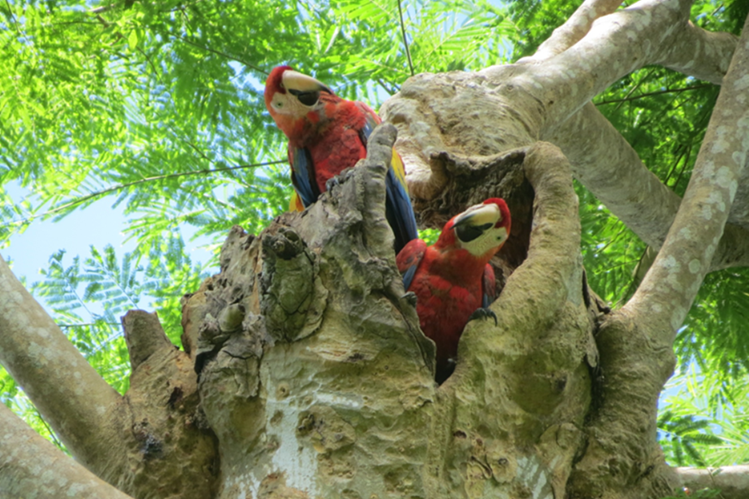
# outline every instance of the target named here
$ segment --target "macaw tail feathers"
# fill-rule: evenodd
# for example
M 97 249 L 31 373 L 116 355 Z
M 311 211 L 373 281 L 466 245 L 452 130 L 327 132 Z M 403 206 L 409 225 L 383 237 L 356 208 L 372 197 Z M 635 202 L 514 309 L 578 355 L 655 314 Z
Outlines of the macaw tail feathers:
M 418 231 L 414 214 L 410 199 L 406 191 L 402 185 L 395 180 L 395 176 L 392 169 L 389 169 L 387 177 L 386 218 L 394 233 L 395 239 L 395 251 L 396 255 L 400 252 L 403 247 L 410 241 L 418 238 Z

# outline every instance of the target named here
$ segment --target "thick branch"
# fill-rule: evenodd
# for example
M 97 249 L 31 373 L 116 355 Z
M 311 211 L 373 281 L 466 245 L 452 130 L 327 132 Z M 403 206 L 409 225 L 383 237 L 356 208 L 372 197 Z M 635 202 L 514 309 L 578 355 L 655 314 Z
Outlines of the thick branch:
M 175 348 L 164 332 L 156 313 L 151 314 L 141 310 L 131 310 L 125 315 L 121 319 L 125 337 L 128 348 L 132 370 L 136 371 L 141 364 L 154 354 L 164 350 L 169 351 Z
M 568 162 L 555 145 L 539 142 L 529 147 L 522 167 L 535 192 L 533 224 L 527 258 L 509 277 L 498 299 L 491 307 L 498 317 L 498 327 L 491 321 L 471 321 L 467 326 L 460 341 L 456 371 L 440 388 L 446 400 L 455 400 L 455 407 L 440 406 L 450 430 L 444 432 L 448 466 L 468 467 L 465 490 L 482 490 L 484 477 L 491 476 L 500 484 L 512 483 L 536 491 L 532 497 L 564 497 L 565 486 L 575 457 L 582 443 L 581 427 L 590 401 L 589 363 L 595 363 L 596 354 L 583 287 L 578 209 Z M 472 470 L 472 463 L 486 463 L 486 474 Z M 505 497 L 498 486 L 493 493 L 485 492 L 483 497 Z M 516 497 L 517 487 L 506 497 Z M 472 447 L 466 442 L 479 442 Z
M 749 84 L 749 31 L 746 24 L 742 37 L 724 81 L 680 209 L 656 260 L 632 299 L 625 307 L 657 327 L 650 329 L 662 339 L 672 339 L 685 317 L 711 263 L 720 241 L 749 151 Z
M 746 104 L 746 83 L 740 79 L 747 74 L 749 31 L 745 35 L 728 72 L 684 199 L 666 240 L 653 265 L 634 296 L 622 309 L 615 312 L 602 324 L 597 338 L 603 375 L 598 382 L 598 405 L 590 415 L 587 429 L 589 441 L 585 454 L 576 466 L 569 489 L 583 497 L 600 497 L 606 487 L 619 488 L 626 483 L 630 497 L 659 497 L 669 492 L 678 481 L 674 470 L 666 466 L 656 439 L 656 417 L 658 396 L 666 379 L 671 375 L 675 358 L 672 346 L 676 329 L 680 326 L 707 272 L 723 231 L 737 186 L 737 178 L 746 161 L 749 142 L 745 139 L 749 126 L 749 108 Z
M 51 443 L 39 435 L 1 403 L 0 405 L 0 489 L 3 497 L 17 497 L 21 498 L 34 497 L 74 497 L 80 499 L 126 499 L 130 497 L 98 478 L 78 463 L 64 454 Z
M 517 63 L 532 63 L 541 62 L 558 54 L 572 46 L 587 34 L 595 20 L 613 12 L 621 5 L 622 0 L 585 0 L 582 4 L 564 24 L 555 29 L 551 36 L 541 44 L 534 55 L 520 59 Z
M 655 63 L 674 42 L 672 26 L 687 22 L 690 2 L 671 0 L 666 1 L 642 0 L 633 6 L 610 14 L 595 21 L 586 36 L 569 49 L 550 59 L 542 65 L 530 65 L 528 73 L 517 77 L 518 83 L 527 89 L 539 88 L 534 92 L 544 105 L 544 129 L 553 126 L 566 119 L 594 97 L 620 78 L 646 65 Z
M 599 93 L 623 76 L 646 65 L 657 62 L 675 41 L 673 25 L 686 24 L 689 13 L 689 2 L 643 0 L 635 5 L 597 19 L 584 37 L 568 49 L 540 64 L 520 64 L 490 67 L 477 73 L 452 73 L 440 75 L 418 75 L 405 83 L 396 97 L 387 101 L 381 111 L 399 127 L 398 148 L 408 166 L 410 186 L 415 197 L 430 200 L 438 196 L 447 183 L 446 173 L 438 159 L 441 152 L 465 156 L 491 156 L 510 149 L 525 147 L 550 133 Z M 476 102 L 480 102 L 481 112 L 477 111 Z
M 356 167 L 368 173 L 360 178 L 364 188 L 364 196 L 362 210 L 364 217 L 365 234 L 368 242 L 367 246 L 380 258 L 386 259 L 394 256 L 392 249 L 393 245 L 393 233 L 388 224 L 385 216 L 386 180 L 387 171 L 393 154 L 392 148 L 397 136 L 397 130 L 393 125 L 383 124 L 375 129 L 369 139 L 366 159 Z
M 656 63 L 684 74 L 717 84 L 721 84 L 723 77 L 726 74 L 739 38 L 729 33 L 721 32 L 711 32 L 695 26 L 690 21 L 679 30 L 671 47 Z
M 558 317 L 562 308 L 568 300 L 578 303 L 582 302 L 582 280 L 580 256 L 580 230 L 577 199 L 572 186 L 569 164 L 559 149 L 548 143 L 539 142 L 528 150 L 524 166 L 524 170 L 535 191 L 534 208 L 534 220 L 527 260 L 511 274 L 500 296 L 491 307 L 500 319 L 500 336 L 524 330 L 523 338 L 531 343 L 535 334 L 545 334 Z M 461 369 L 469 369 L 484 372 L 492 369 L 482 364 L 482 359 L 491 364 L 502 364 L 502 360 L 507 354 L 504 343 L 494 340 L 496 333 L 491 323 L 485 323 L 479 328 L 476 323 L 469 323 L 460 344 L 457 378 L 461 378 Z M 504 379 L 488 380 L 487 385 L 492 386 L 507 383 Z M 496 351 L 494 356 L 487 357 L 487 352 Z
M 648 245 L 656 249 L 660 249 L 679 208 L 682 199 L 659 180 L 642 162 L 637 153 L 626 140 L 596 108 L 593 104 L 589 103 L 549 135 L 548 139 L 559 146 L 570 160 L 575 178 L 584 185 Z M 728 225 L 711 264 L 711 270 L 749 264 L 749 231 L 737 225 Z
M 744 499 L 749 496 L 749 465 L 739 465 L 718 468 L 697 469 L 695 468 L 676 468 L 677 476 L 681 479 L 683 486 L 693 493 L 700 490 L 707 489 L 720 489 L 719 499 Z
M 105 456 L 107 452 L 104 435 L 107 430 L 102 415 L 108 412 L 121 398 L 98 374 L 88 363 L 41 307 L 14 276 L 4 260 L 0 257 L 0 361 L 22 387 L 71 452 L 85 465 L 98 456 Z
M 682 200 L 642 163 L 637 153 L 620 133 L 596 108 L 592 103 L 588 103 L 577 113 L 553 131 L 548 138 L 560 147 L 570 160 L 574 176 L 646 243 L 655 248 L 660 248 Z

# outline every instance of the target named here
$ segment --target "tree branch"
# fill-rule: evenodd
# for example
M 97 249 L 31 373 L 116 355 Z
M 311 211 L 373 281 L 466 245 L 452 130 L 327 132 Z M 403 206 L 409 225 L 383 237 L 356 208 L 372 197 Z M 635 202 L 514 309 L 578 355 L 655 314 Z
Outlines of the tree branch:
M 658 397 L 675 364 L 673 340 L 709 268 L 723 231 L 737 186 L 737 179 L 746 162 L 749 143 L 746 139 L 749 122 L 749 106 L 740 104 L 746 101 L 746 82 L 741 83 L 749 69 L 749 31 L 745 27 L 742 48 L 736 51 L 712 117 L 686 194 L 659 254 L 635 294 L 623 308 L 611 314 L 602 325 L 597 336 L 603 374 L 597 383 L 598 401 L 588 418 L 588 447 L 575 468 L 569 492 L 585 492 L 585 497 L 595 497 L 609 487 L 618 488 L 626 483 L 630 497 L 659 497 L 671 492 L 678 481 L 676 472 L 665 465 L 660 447 L 656 444 L 656 417 Z
M 107 455 L 109 450 L 106 438 L 110 433 L 103 416 L 115 407 L 121 399 L 120 395 L 105 382 L 68 340 L 59 328 L 13 275 L 4 260 L 0 256 L 0 361 L 24 390 L 67 447 L 80 462 L 87 466 L 93 461 Z
M 664 94 L 671 93 L 679 93 L 687 91 L 709 87 L 711 85 L 705 84 L 682 88 L 668 89 L 652 92 L 645 93 L 633 96 L 628 96 L 624 98 L 618 99 L 602 100 L 594 103 L 597 105 L 601 105 L 613 103 L 618 103 L 632 101 L 642 98 L 651 96 Z
M 276 160 L 267 162 L 235 166 L 184 172 L 148 177 L 143 178 L 135 181 L 117 184 L 108 187 L 91 193 L 76 199 L 71 200 L 41 214 L 36 214 L 26 218 L 18 220 L 12 220 L 0 226 L 5 227 L 21 225 L 37 218 L 42 218 L 59 213 L 69 208 L 72 208 L 88 201 L 111 193 L 120 191 L 138 185 L 150 182 L 194 175 L 206 174 L 271 165 L 275 164 L 286 163 L 286 160 Z
M 571 161 L 574 176 L 647 244 L 656 249 L 661 248 L 682 200 L 643 164 L 637 153 L 614 127 L 591 102 L 545 137 L 559 146 Z M 712 261 L 711 270 L 749 264 L 749 231 L 736 225 L 728 224 Z
M 720 489 L 719 499 L 744 499 L 749 496 L 749 465 L 738 465 L 717 468 L 698 469 L 682 467 L 676 468 L 677 476 L 681 479 L 683 486 L 693 493 L 700 490 L 707 489 Z
M 720 85 L 726 73 L 739 38 L 732 34 L 723 32 L 709 32 L 687 21 L 676 34 L 675 38 L 668 51 L 655 62 L 675 71 Z
M 662 339 L 672 341 L 683 321 L 706 274 L 710 269 L 713 258 L 722 236 L 742 171 L 746 164 L 749 151 L 749 110 L 746 77 L 749 72 L 749 17 L 743 34 L 725 78 L 701 147 L 689 185 L 673 224 L 655 262 L 632 298 L 625 307 L 652 324 Z
M 98 478 L 34 431 L 4 405 L 0 403 L 0 489 L 4 497 L 73 497 L 81 499 L 133 499 Z
M 533 204 L 533 224 L 527 258 L 509 277 L 499 297 L 491 307 L 499 319 L 498 327 L 491 321 L 469 321 L 461 338 L 456 371 L 440 388 L 447 400 L 454 400 L 454 407 L 447 410 L 446 421 L 436 425 L 448 425 L 446 445 L 456 445 L 450 466 L 456 463 L 485 462 L 499 483 L 516 480 L 539 492 L 536 497 L 562 497 L 575 455 L 582 441 L 581 429 L 588 406 L 590 389 L 587 362 L 595 364 L 596 355 L 583 290 L 584 283 L 579 245 L 581 235 L 577 201 L 568 162 L 557 147 L 547 143 L 539 142 L 527 149 L 522 168 L 535 193 Z M 455 444 L 455 435 L 462 435 L 466 442 L 482 441 L 485 449 L 471 449 L 469 445 Z M 467 473 L 466 490 L 478 481 L 472 473 Z M 481 415 L 491 412 L 491 423 Z M 524 429 L 520 434 L 512 432 L 522 425 Z M 500 435 L 514 435 L 506 440 Z
M 528 149 L 524 165 L 524 171 L 535 192 L 533 211 L 533 227 L 526 261 L 513 272 L 499 298 L 492 307 L 502 320 L 502 327 L 510 330 L 545 331 L 566 301 L 573 295 L 579 298 L 582 292 L 582 269 L 580 263 L 580 228 L 577 197 L 573 188 L 569 163 L 560 150 L 552 144 L 540 142 Z M 534 307 L 526 307 L 523 303 L 534 303 Z M 477 346 L 470 349 L 477 351 Z
M 555 29 L 550 37 L 541 44 L 534 55 L 520 59 L 518 64 L 542 62 L 568 49 L 587 34 L 595 20 L 613 12 L 621 5 L 622 0 L 585 0 L 566 22 Z
M 399 126 L 398 148 L 407 164 L 409 185 L 415 197 L 430 200 L 438 196 L 448 181 L 435 156 L 442 152 L 486 156 L 512 149 L 525 147 L 548 134 L 575 113 L 595 96 L 624 75 L 660 59 L 673 43 L 673 25 L 687 22 L 689 2 L 642 0 L 634 6 L 599 18 L 583 38 L 566 50 L 540 64 L 519 64 L 490 67 L 477 73 L 455 73 L 435 75 L 418 75 L 405 82 L 399 94 L 385 103 L 382 110 L 384 116 Z M 471 112 L 477 100 L 481 100 L 483 113 Z M 606 47 L 617 47 L 615 52 Z
M 238 62 L 258 72 L 267 76 L 268 72 L 237 56 L 233 55 L 207 47 L 201 45 L 191 41 L 183 36 L 178 38 L 187 44 L 204 51 L 226 58 L 227 60 L 234 61 Z
M 656 248 L 660 248 L 682 200 L 644 165 L 636 152 L 613 125 L 599 112 L 591 102 L 545 137 L 558 145 L 571 161 L 574 177 L 587 188 L 647 244 Z
M 401 0 L 396 0 L 398 4 L 399 17 L 401 32 L 410 71 L 411 77 L 415 74 L 410 51 L 407 39 L 404 22 L 402 9 Z
M 687 22 L 690 2 L 646 0 L 642 0 L 633 6 L 598 19 L 583 38 L 567 50 L 548 60 L 542 65 L 529 66 L 528 78 L 532 79 L 539 92 L 534 92 L 544 104 L 543 121 L 546 126 L 553 126 L 566 119 L 594 97 L 623 76 L 661 59 L 663 54 L 674 42 L 672 26 L 681 22 Z M 604 47 L 616 47 L 616 51 L 605 50 Z M 591 76 L 591 68 L 595 68 L 595 73 Z M 543 95 L 541 91 L 552 95 Z

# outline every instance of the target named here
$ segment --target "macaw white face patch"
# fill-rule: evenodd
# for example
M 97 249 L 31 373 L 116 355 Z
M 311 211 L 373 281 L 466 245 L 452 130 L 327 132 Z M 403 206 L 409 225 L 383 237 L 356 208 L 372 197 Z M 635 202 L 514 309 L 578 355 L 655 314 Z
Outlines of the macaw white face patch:
M 275 113 L 289 116 L 297 118 L 302 117 L 314 109 L 315 106 L 308 106 L 299 101 L 296 96 L 286 93 L 276 92 L 271 101 L 271 105 Z
M 503 244 L 507 237 L 507 232 L 505 227 L 493 227 L 482 234 L 482 235 L 471 241 L 466 243 L 462 243 L 462 247 L 474 256 L 481 256 Z
M 454 228 L 457 240 L 461 248 L 465 249 L 474 256 L 481 256 L 503 244 L 508 235 L 505 226 L 497 226 L 502 220 L 502 215 L 497 204 L 483 204 L 470 207 L 457 218 L 454 223 Z

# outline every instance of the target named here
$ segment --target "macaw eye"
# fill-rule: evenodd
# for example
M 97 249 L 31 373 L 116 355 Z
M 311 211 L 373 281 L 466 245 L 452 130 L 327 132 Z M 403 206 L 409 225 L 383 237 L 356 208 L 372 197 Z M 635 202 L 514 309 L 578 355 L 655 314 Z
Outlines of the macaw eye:
M 279 101 L 277 101 L 273 103 L 275 107 L 280 108 L 284 107 L 283 106 L 283 102 Z
M 293 95 L 303 104 L 307 106 L 312 106 L 316 104 L 319 99 L 320 93 L 319 91 L 310 91 L 288 90 Z
M 493 226 L 492 222 L 478 226 L 467 225 L 458 225 L 456 228 L 456 234 L 459 239 L 463 242 L 469 242 L 474 240 L 483 234 L 487 230 Z

